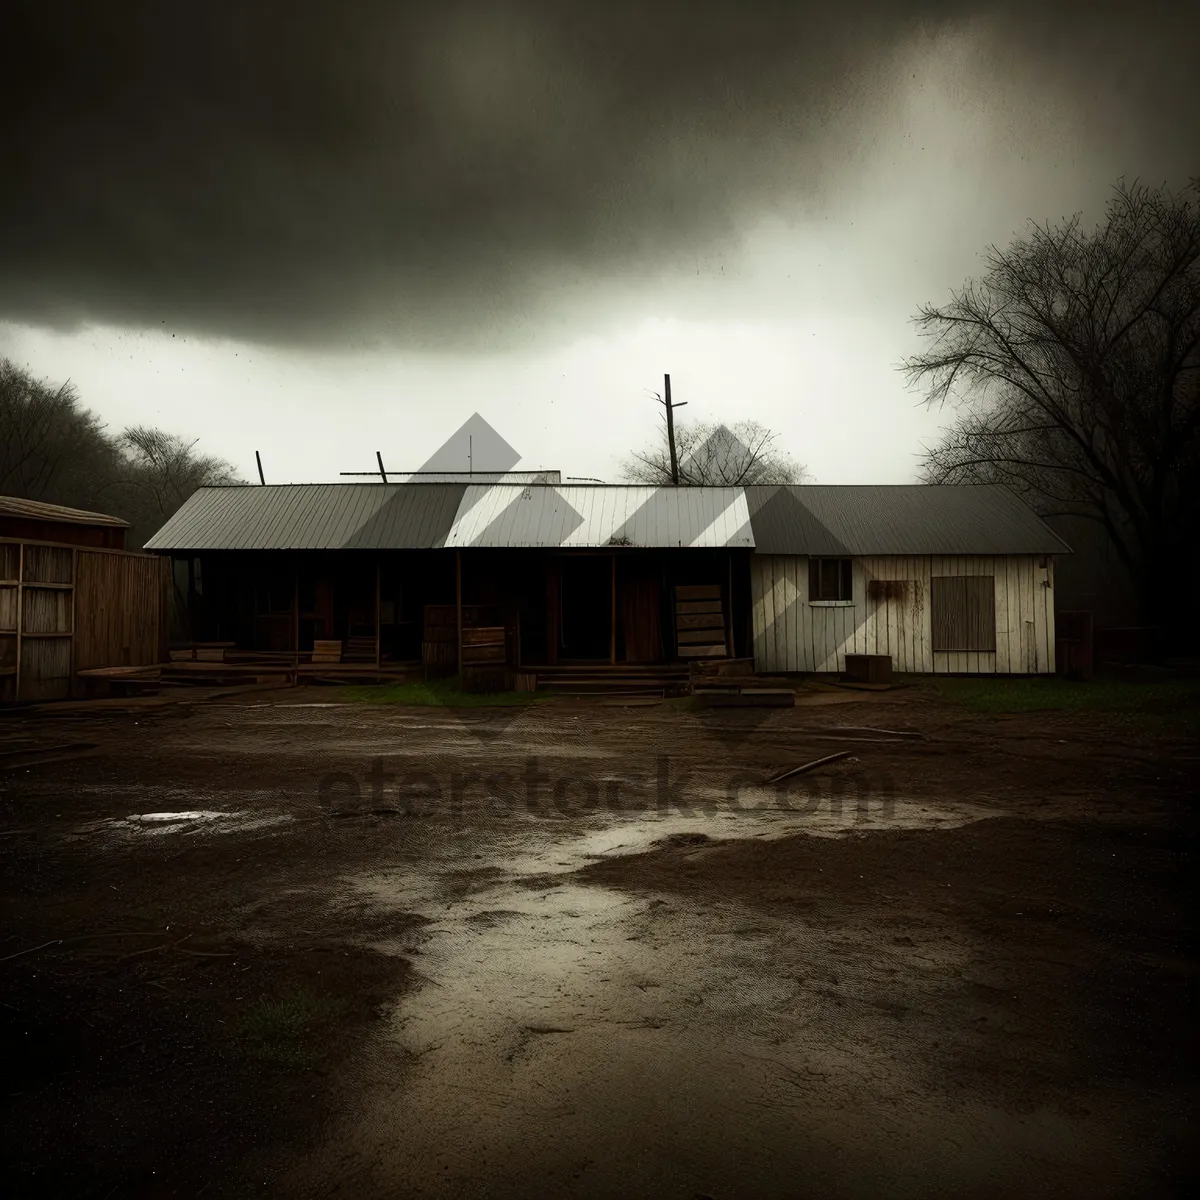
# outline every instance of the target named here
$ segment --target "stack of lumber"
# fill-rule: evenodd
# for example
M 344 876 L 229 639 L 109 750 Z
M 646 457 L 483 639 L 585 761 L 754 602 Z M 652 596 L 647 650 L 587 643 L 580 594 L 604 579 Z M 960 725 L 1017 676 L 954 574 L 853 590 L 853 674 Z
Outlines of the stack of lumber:
M 312 663 L 323 663 L 327 664 L 340 663 L 342 659 L 342 644 L 340 640 L 315 639 L 311 659 Z
M 422 649 L 422 661 L 426 667 L 451 672 L 457 668 L 458 623 L 458 611 L 455 605 L 425 605 L 424 610 Z M 464 649 L 464 665 L 471 663 L 505 661 L 507 655 L 503 652 L 499 658 L 476 656 L 473 660 L 466 652 L 466 645 L 483 646 L 492 642 L 491 632 L 485 633 L 481 640 L 472 642 L 471 637 L 481 631 L 493 631 L 497 627 L 487 622 L 495 620 L 496 606 L 464 604 L 462 608 Z
M 703 658 L 727 657 L 726 626 L 721 585 L 680 585 L 675 588 L 675 623 L 677 656 L 681 658 Z
M 344 651 L 341 656 L 343 662 L 367 662 L 374 663 L 376 659 L 376 639 L 372 636 L 353 636 L 346 639 Z

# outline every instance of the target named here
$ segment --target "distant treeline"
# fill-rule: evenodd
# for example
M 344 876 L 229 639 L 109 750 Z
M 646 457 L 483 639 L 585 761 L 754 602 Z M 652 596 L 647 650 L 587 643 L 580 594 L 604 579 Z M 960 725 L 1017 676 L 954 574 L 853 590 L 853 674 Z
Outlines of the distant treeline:
M 134 426 L 112 435 L 96 414 L 83 407 L 75 387 L 69 382 L 58 385 L 40 380 L 7 359 L 0 359 L 0 495 L 14 496 L 119 516 L 131 524 L 126 546 L 138 549 L 180 506 L 194 490 L 202 485 L 239 482 L 230 463 L 197 452 L 195 441 L 155 428 Z

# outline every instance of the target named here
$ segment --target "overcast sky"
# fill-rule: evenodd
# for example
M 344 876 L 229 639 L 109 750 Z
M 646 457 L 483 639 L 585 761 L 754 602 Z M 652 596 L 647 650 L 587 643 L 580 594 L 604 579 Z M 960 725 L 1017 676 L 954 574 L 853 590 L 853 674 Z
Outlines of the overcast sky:
M 195 437 L 251 479 L 258 448 L 270 482 L 324 480 L 372 467 L 377 448 L 394 470 L 417 467 L 476 410 L 523 455 L 520 466 L 615 480 L 620 457 L 659 435 L 659 412 L 650 395 L 668 370 L 685 418 L 764 421 L 819 482 L 905 482 L 947 414 L 929 413 L 904 386 L 894 364 L 920 347 L 909 321 L 920 302 L 942 299 L 979 269 L 987 244 L 1008 242 L 1030 218 L 1098 217 L 1118 176 L 1181 185 L 1200 172 L 1200 110 L 1192 3 L 844 1 L 827 6 L 754 0 L 610 0 L 589 5 L 547 0 L 213 4 L 9 2 L 0 18 L 0 42 L 13 49 L 0 125 L 7 164 L 0 189 L 0 352 L 46 378 L 70 379 L 111 428 L 148 422 Z

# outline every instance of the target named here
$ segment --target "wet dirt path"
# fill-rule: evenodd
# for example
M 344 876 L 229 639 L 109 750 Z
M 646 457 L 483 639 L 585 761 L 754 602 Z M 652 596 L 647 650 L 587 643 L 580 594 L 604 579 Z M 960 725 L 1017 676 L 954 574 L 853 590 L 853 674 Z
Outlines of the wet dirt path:
M 987 850 L 986 830 L 1001 820 L 1025 829 L 1073 816 L 1090 798 L 1024 793 L 967 763 L 951 788 L 929 778 L 938 759 L 921 759 L 924 786 L 907 787 L 902 768 L 886 776 L 886 805 L 829 790 L 833 773 L 781 804 L 777 790 L 733 780 L 822 754 L 835 746 L 771 716 L 743 731 L 624 711 L 482 715 L 360 709 L 320 703 L 228 705 L 167 729 L 120 733 L 133 765 L 78 768 L 62 839 L 132 864 L 202 846 L 185 886 L 219 891 L 240 937 L 274 946 L 308 934 L 412 965 L 401 990 L 380 1005 L 380 1019 L 328 1079 L 327 1118 L 313 1139 L 254 1152 L 251 1173 L 267 1196 L 629 1196 L 1103 1196 L 1162 1194 L 1159 1161 L 1179 1104 L 1143 1081 L 1106 1077 L 1035 1031 L 1046 988 L 1094 969 L 1090 949 L 982 928 L 978 902 L 949 903 L 977 873 L 1008 871 L 991 890 L 1022 920 L 1040 884 Z M 658 811 L 657 784 L 666 758 L 669 773 L 687 773 L 688 813 Z M 963 837 L 975 838 L 959 874 L 925 878 L 920 865 Z M 801 842 L 812 860 L 796 871 L 785 852 Z M 856 738 L 849 718 L 828 717 L 837 738 Z M 887 839 L 905 838 L 901 867 L 891 868 Z M 751 857 L 740 876 L 723 857 L 731 847 Z M 756 899 L 757 873 L 786 899 Z M 880 712 L 859 725 L 887 729 L 901 722 Z M 533 806 L 524 787 L 532 760 L 539 790 Z M 886 751 L 870 744 L 856 753 L 878 765 Z M 1088 1023 L 1086 1005 L 1053 1017 Z

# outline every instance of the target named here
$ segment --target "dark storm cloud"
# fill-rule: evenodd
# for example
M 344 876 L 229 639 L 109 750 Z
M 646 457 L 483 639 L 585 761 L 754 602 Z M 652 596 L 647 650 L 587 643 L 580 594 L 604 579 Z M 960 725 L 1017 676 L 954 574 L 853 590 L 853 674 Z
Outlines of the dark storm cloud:
M 1195 45 L 1153 5 L 1129 5 L 1127 17 L 1096 4 L 845 1 L 819 6 L 763 0 L 600 0 L 590 5 L 534 0 L 415 4 L 351 0 L 220 3 L 8 1 L 0 35 L 5 60 L 0 183 L 0 315 L 63 324 L 88 319 L 176 327 L 280 343 L 477 345 L 521 337 L 570 311 L 579 288 L 603 279 L 645 277 L 687 249 L 728 240 L 734 219 L 746 210 L 797 201 L 828 210 L 846 184 L 838 151 L 887 114 L 894 82 L 886 71 L 898 42 L 982 19 L 996 48 L 990 69 L 1005 77 L 1034 61 L 1100 108 L 1118 102 L 1157 135 L 1174 122 L 1181 138 L 1196 131 L 1194 86 L 1183 92 Z

